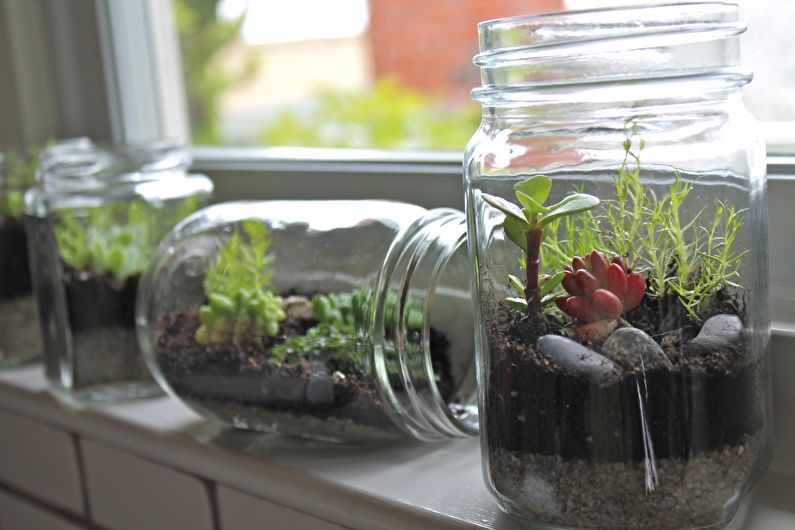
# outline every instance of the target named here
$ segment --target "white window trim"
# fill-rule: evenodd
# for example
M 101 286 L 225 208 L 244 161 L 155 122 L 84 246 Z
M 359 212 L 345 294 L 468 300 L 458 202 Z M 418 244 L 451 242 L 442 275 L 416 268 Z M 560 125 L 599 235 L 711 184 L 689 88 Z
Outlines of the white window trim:
M 142 0 L 130 1 L 96 0 L 99 32 L 114 139 L 118 141 L 138 142 L 165 138 L 186 141 L 190 139 L 184 83 L 172 0 Z

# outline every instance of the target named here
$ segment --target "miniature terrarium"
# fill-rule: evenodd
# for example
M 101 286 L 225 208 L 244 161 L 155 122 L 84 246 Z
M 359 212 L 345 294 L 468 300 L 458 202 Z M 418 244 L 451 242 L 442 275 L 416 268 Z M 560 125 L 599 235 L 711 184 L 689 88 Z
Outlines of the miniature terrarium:
M 9 150 L 0 154 L 0 316 L 0 367 L 13 367 L 35 359 L 42 354 L 39 322 L 30 277 L 27 240 L 24 224 L 24 203 L 23 196 L 26 189 L 35 183 L 35 154 L 30 157 L 17 151 Z
M 42 322 L 46 373 L 54 387 L 63 395 L 85 400 L 113 400 L 151 395 L 159 392 L 139 351 L 135 330 L 135 302 L 140 276 L 148 265 L 161 238 L 178 222 L 205 204 L 213 185 L 205 176 L 186 174 L 189 157 L 186 148 L 169 143 L 142 146 L 99 147 L 90 145 L 58 152 L 45 152 L 41 158 L 40 183 L 25 196 L 35 287 Z
M 35 184 L 39 154 L 53 154 L 63 150 L 90 144 L 88 138 L 73 138 L 26 149 L 8 149 L 0 153 L 0 316 L 0 368 L 11 368 L 38 359 L 42 353 L 41 331 L 36 303 L 31 280 L 28 246 L 24 220 L 24 192 Z
M 475 434 L 477 425 L 473 328 L 463 212 L 443 209 L 430 210 L 406 204 L 378 201 L 275 201 L 225 204 L 204 209 L 177 226 L 163 242 L 144 281 L 138 311 L 140 342 L 159 382 L 173 394 L 204 415 L 235 427 L 334 441 L 386 440 L 410 436 L 427 441 Z
M 719 528 L 727 523 L 770 459 L 770 419 L 767 350 L 768 339 L 764 148 L 753 121 L 742 107 L 740 89 L 751 77 L 738 66 L 736 5 L 708 3 L 565 13 L 482 22 L 480 26 L 482 87 L 472 93 L 483 106 L 483 123 L 470 144 L 466 161 L 466 194 L 476 294 L 482 443 L 486 483 L 504 510 L 544 528 Z

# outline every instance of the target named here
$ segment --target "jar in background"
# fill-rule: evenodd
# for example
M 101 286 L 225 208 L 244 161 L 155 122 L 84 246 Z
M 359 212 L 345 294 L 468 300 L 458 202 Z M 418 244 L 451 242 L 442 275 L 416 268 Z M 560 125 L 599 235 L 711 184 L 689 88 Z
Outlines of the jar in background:
M 482 85 L 472 93 L 483 109 L 483 122 L 468 146 L 465 163 L 466 202 L 476 295 L 482 444 L 486 482 L 504 510 L 545 528 L 717 528 L 727 523 L 769 462 L 771 442 L 768 366 L 767 263 L 764 143 L 754 120 L 743 107 L 741 89 L 752 77 L 739 64 L 738 38 L 745 28 L 737 19 L 737 5 L 725 3 L 692 3 L 562 13 L 488 21 L 479 24 Z
M 423 440 L 439 440 L 476 433 L 473 334 L 463 212 L 446 209 L 427 210 L 413 205 L 381 201 L 275 201 L 221 204 L 202 210 L 181 223 L 162 243 L 142 285 L 138 311 L 139 338 L 153 373 L 164 388 L 199 412 L 233 426 L 333 441 L 383 440 L 408 436 Z
M 88 400 L 112 400 L 146 396 L 159 392 L 147 369 L 136 340 L 134 311 L 137 288 L 141 274 L 148 265 L 161 238 L 179 221 L 205 204 L 212 191 L 212 184 L 206 176 L 187 174 L 190 157 L 187 149 L 180 144 L 159 143 L 146 145 L 105 147 L 90 145 L 55 151 L 45 151 L 40 158 L 39 183 L 25 195 L 26 220 L 31 248 L 33 279 L 40 310 L 47 377 L 59 395 Z
M 42 353 L 42 346 L 39 319 L 31 282 L 27 239 L 24 223 L 24 192 L 35 183 L 37 163 L 36 149 L 27 150 L 8 149 L 0 153 L 0 368 L 14 367 L 39 358 Z M 90 140 L 83 138 L 76 138 L 48 146 L 47 150 L 54 152 L 71 146 L 86 145 Z
M 18 152 L 8 150 L 0 154 L 0 230 L 0 367 L 6 368 L 16 366 L 35 359 L 41 355 L 41 343 L 37 312 L 31 284 L 28 257 L 27 241 L 24 226 L 24 205 L 23 196 L 26 189 L 35 183 L 35 170 L 31 169 L 29 161 Z

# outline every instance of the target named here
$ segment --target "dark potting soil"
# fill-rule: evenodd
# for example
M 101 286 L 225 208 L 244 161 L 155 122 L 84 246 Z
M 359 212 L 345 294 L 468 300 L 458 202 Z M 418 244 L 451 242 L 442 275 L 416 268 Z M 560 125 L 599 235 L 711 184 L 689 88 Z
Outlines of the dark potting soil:
M 766 421 L 764 406 L 766 382 L 766 361 L 753 358 L 745 337 L 690 356 L 687 347 L 697 335 L 702 325 L 689 319 L 674 302 L 646 300 L 624 318 L 649 335 L 662 349 L 668 361 L 651 368 L 623 367 L 618 364 L 600 380 L 587 371 L 559 364 L 537 349 L 539 337 L 553 332 L 528 326 L 527 318 L 500 305 L 487 311 L 490 337 L 490 356 L 484 382 L 488 387 L 485 418 L 491 468 L 497 489 L 524 512 L 545 522 L 567 526 L 597 526 L 595 515 L 600 511 L 609 519 L 611 510 L 622 513 L 611 521 L 623 521 L 631 528 L 644 528 L 650 519 L 660 527 L 700 526 L 694 514 L 702 514 L 711 525 L 725 518 L 724 510 L 747 477 L 762 443 L 755 439 Z M 733 315 L 745 322 L 734 299 L 720 292 L 705 311 L 705 320 L 714 315 Z M 582 344 L 599 354 L 600 345 Z M 537 499 L 546 493 L 546 509 Z M 669 506 L 680 500 L 683 504 L 675 510 Z M 666 517 L 672 518 L 670 525 L 659 522 Z M 666 502 L 643 502 L 646 497 Z
M 318 322 L 312 319 L 289 315 L 280 325 L 280 335 L 240 344 L 198 345 L 194 337 L 199 326 L 198 315 L 194 310 L 161 317 L 158 326 L 157 353 L 160 369 L 176 394 L 197 407 L 208 410 L 220 419 L 239 427 L 276 431 L 288 434 L 347 439 L 383 437 L 392 438 L 400 436 L 401 432 L 392 421 L 375 382 L 354 363 L 325 364 L 308 361 L 276 367 L 270 363 L 272 348 L 290 337 L 303 335 Z M 430 348 L 436 348 L 434 367 L 438 367 L 439 389 L 449 396 L 453 390 L 446 350 L 450 343 L 433 329 Z
M 79 271 L 65 266 L 63 279 L 66 304 L 74 354 L 73 387 L 79 389 L 106 384 L 144 382 L 152 380 L 139 349 L 135 329 L 135 299 L 140 275 L 132 275 L 121 281 L 106 273 L 100 274 L 89 271 Z
M 29 263 L 26 232 L 22 220 L 13 217 L 0 215 L 0 299 L 8 299 L 30 294 L 32 290 Z
M 740 443 L 686 458 L 660 458 L 655 461 L 656 482 L 651 490 L 644 487 L 649 473 L 643 462 L 613 462 L 580 460 L 564 460 L 553 456 L 510 452 L 499 449 L 488 454 L 497 492 L 514 501 L 512 508 L 518 515 L 551 525 L 566 527 L 610 529 L 617 528 L 658 530 L 664 528 L 711 528 L 726 522 L 733 514 L 732 502 L 753 472 L 762 443 L 758 438 L 747 438 Z
M 36 302 L 32 292 L 26 232 L 22 220 L 13 217 L 0 215 L 0 367 L 16 366 L 38 358 L 42 352 L 41 331 L 38 318 Z

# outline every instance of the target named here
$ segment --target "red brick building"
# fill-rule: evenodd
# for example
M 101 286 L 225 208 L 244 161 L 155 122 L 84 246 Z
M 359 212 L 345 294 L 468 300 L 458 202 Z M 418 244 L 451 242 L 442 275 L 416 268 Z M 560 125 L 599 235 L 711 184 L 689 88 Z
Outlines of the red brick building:
M 563 10 L 563 0 L 370 0 L 370 36 L 375 77 L 394 74 L 404 85 L 426 91 L 432 91 L 458 101 L 468 99 L 470 90 L 479 83 L 478 70 L 472 63 L 472 57 L 477 51 L 477 22 L 501 17 Z

